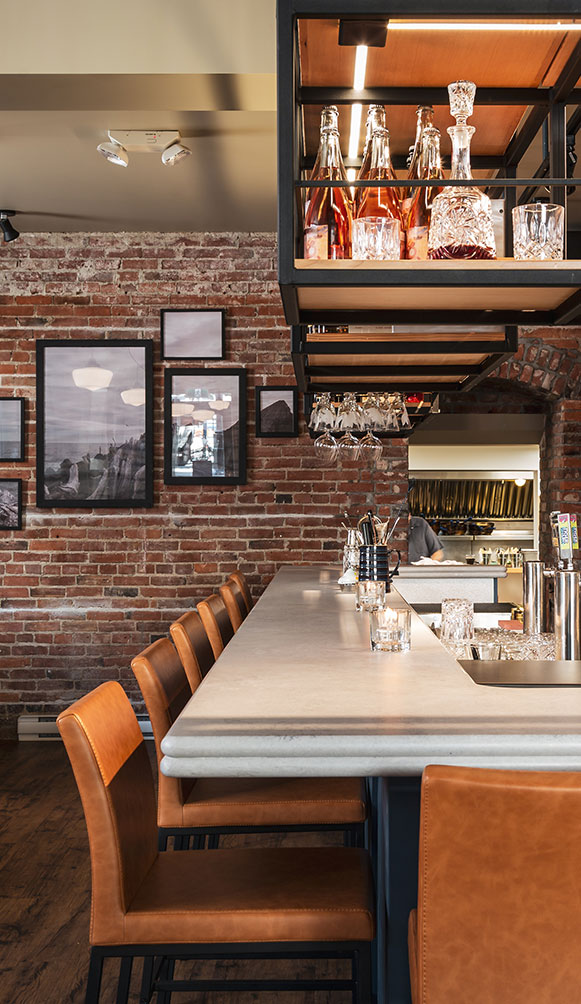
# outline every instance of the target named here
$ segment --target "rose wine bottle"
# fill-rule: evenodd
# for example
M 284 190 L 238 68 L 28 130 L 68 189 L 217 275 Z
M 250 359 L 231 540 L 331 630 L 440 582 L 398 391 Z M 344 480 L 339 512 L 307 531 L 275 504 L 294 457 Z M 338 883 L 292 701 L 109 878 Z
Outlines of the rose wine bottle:
M 351 233 L 352 215 L 351 202 L 348 188 L 309 188 L 306 198 L 304 232 L 304 259 L 345 259 L 351 257 Z M 311 180 L 347 181 L 347 179 L 340 148 L 338 126 L 338 111 L 333 105 L 322 110 L 320 144 Z
M 396 189 L 389 187 L 374 187 L 370 184 L 369 188 L 363 188 L 357 218 L 387 217 L 397 219 L 400 223 L 401 234 L 400 239 L 401 250 L 400 257 L 404 257 L 405 241 L 401 218 L 400 204 Z M 370 161 L 368 177 L 371 184 L 375 180 L 393 180 L 394 174 L 390 156 L 389 139 L 389 133 L 387 129 L 376 125 L 372 131 Z
M 417 118 L 416 133 L 414 145 L 411 149 L 411 158 L 408 170 L 408 180 L 418 180 L 420 177 L 420 161 L 422 145 L 422 140 L 424 129 L 433 125 L 433 106 L 417 106 Z M 404 218 L 408 216 L 411 206 L 411 200 L 415 193 L 413 189 L 409 188 L 402 188 L 400 191 L 400 196 L 402 203 L 402 214 Z
M 410 260 L 428 260 L 428 242 L 432 205 L 435 198 L 442 190 L 440 186 L 416 188 L 412 198 L 409 213 L 404 222 L 406 233 L 406 258 Z M 440 131 L 432 125 L 424 128 L 422 135 L 422 146 L 420 158 L 419 175 L 420 179 L 442 179 L 444 176 L 441 164 L 440 149 Z
M 356 180 L 368 180 L 371 166 L 371 158 L 372 136 L 374 128 L 379 127 L 386 128 L 386 119 L 384 106 L 380 105 L 370 105 L 368 112 L 366 124 L 366 137 L 361 166 Z M 354 218 L 358 215 L 359 209 L 364 191 L 364 188 L 356 188 L 354 199 Z M 397 179 L 392 167 L 392 176 L 394 180 Z

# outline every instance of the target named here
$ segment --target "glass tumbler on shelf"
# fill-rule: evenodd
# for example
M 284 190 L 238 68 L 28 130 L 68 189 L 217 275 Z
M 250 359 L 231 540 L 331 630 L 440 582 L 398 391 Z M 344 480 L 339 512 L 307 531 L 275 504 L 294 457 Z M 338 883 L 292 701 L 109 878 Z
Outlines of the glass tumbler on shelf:
M 372 651 L 403 652 L 410 650 L 411 645 L 411 610 L 407 607 L 393 607 L 386 605 L 370 612 L 370 638 Z
M 496 259 L 496 248 L 493 230 L 491 202 L 488 196 L 476 187 L 451 186 L 446 188 L 433 200 L 428 245 L 429 259 Z M 465 120 L 472 115 L 476 85 L 469 81 L 456 81 L 448 86 L 451 113 L 457 124 L 447 130 L 452 140 L 452 162 L 450 180 L 471 180 L 470 141 L 476 129 Z
M 353 221 L 352 259 L 357 260 L 400 260 L 400 249 L 401 225 L 399 220 L 386 217 L 363 217 Z
M 562 260 L 564 253 L 564 207 L 555 204 L 533 203 L 514 207 L 512 213 L 514 258 L 518 260 Z
M 441 609 L 441 640 L 445 642 L 465 642 L 473 638 L 474 632 L 473 618 L 474 614 L 474 606 L 472 600 L 451 598 L 442 600 Z

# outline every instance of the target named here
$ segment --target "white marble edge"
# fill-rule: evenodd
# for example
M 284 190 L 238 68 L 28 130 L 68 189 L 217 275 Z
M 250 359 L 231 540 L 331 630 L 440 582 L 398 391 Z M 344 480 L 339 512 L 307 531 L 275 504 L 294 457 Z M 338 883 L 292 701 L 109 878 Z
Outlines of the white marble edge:
M 283 566 L 163 741 L 162 771 L 171 776 L 283 776 L 420 774 L 427 762 L 536 769 L 577 770 L 581 767 L 581 688 L 493 688 L 477 686 L 412 611 L 412 651 L 400 654 L 372 653 L 369 648 L 367 616 L 355 614 L 353 594 L 341 594 L 336 586 L 337 569 Z M 391 602 L 406 605 L 396 592 Z

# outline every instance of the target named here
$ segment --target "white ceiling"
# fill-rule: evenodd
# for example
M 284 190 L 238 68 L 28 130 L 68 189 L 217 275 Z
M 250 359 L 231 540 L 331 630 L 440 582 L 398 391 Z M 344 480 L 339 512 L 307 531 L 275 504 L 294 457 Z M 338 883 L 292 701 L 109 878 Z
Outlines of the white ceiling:
M 276 230 L 276 74 L 275 0 L 50 0 L 0 0 L 0 21 L 4 40 L 0 78 L 0 208 L 17 209 L 16 227 L 23 232 L 56 231 L 268 231 Z M 95 150 L 110 129 L 178 129 L 194 154 L 173 168 L 164 168 L 157 154 L 132 154 L 127 170 L 110 165 Z M 541 158 L 540 138 L 520 171 L 532 172 Z M 572 225 L 581 226 L 581 196 L 570 204 Z

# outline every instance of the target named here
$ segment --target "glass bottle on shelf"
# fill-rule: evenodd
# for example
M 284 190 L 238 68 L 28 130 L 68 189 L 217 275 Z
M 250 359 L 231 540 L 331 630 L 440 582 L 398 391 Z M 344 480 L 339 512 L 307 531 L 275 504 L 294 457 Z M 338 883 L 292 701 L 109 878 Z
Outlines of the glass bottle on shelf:
M 365 180 L 369 177 L 369 173 L 371 165 L 371 158 L 372 136 L 374 128 L 379 127 L 386 128 L 386 118 L 384 105 L 374 105 L 369 106 L 366 124 L 366 137 L 361 166 L 357 176 L 357 180 Z M 358 213 L 364 191 L 364 188 L 355 188 L 354 203 L 354 218 Z M 394 180 L 397 179 L 392 167 L 392 176 Z
M 487 195 L 475 187 L 451 187 L 446 188 L 434 199 L 430 226 L 428 252 L 430 259 L 496 259 L 496 251 L 492 220 L 491 202 Z M 473 126 L 466 124 L 466 119 L 472 115 L 476 85 L 468 81 L 458 81 L 448 86 L 451 113 L 457 124 L 447 130 L 452 140 L 452 165 L 450 178 L 456 180 L 472 180 L 470 162 L 470 142 L 475 130 Z
M 400 224 L 400 257 L 404 257 L 405 243 L 405 238 L 401 221 L 400 201 L 396 189 L 388 187 L 375 188 L 371 184 L 369 188 L 363 188 L 359 207 L 357 213 L 357 219 L 374 218 L 390 218 L 397 219 Z M 375 126 L 372 132 L 370 158 L 370 166 L 368 176 L 368 181 L 381 180 L 393 180 L 395 176 L 391 162 L 388 130 L 380 126 Z
M 428 260 L 428 243 L 429 229 L 433 202 L 435 198 L 442 190 L 440 186 L 416 188 L 414 195 L 410 201 L 409 213 L 404 222 L 406 234 L 406 258 L 410 260 Z M 428 126 L 423 130 L 419 172 L 419 179 L 442 179 L 444 176 L 441 164 L 440 147 L 440 132 L 435 126 Z
M 424 129 L 433 126 L 433 106 L 417 106 L 417 120 L 415 141 L 413 147 L 410 147 L 411 158 L 409 158 L 408 175 L 408 180 L 418 180 L 420 177 L 420 163 L 422 144 L 422 140 Z M 411 200 L 415 194 L 414 189 L 408 188 L 401 188 L 402 212 L 405 217 L 409 212 L 410 204 L 406 205 L 407 200 Z
M 304 259 L 345 259 L 351 257 L 351 229 L 352 217 L 351 202 L 348 188 L 314 188 L 307 191 L 305 207 L 304 240 Z M 340 149 L 338 126 L 338 112 L 335 106 L 324 107 L 321 118 L 320 144 L 311 180 L 329 180 L 346 181 L 347 177 Z

